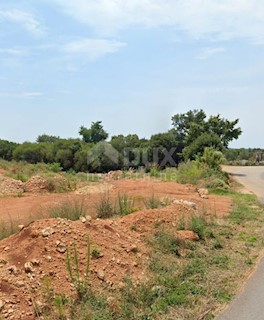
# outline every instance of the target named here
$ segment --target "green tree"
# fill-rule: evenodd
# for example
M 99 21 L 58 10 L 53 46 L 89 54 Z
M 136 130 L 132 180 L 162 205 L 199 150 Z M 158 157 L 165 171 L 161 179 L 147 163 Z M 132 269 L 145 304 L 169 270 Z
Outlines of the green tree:
M 211 147 L 209 146 L 217 147 L 218 151 L 228 147 L 229 143 L 233 140 L 238 138 L 242 134 L 241 128 L 237 127 L 239 120 L 230 121 L 226 119 L 220 117 L 220 115 L 212 116 L 207 119 L 206 113 L 202 110 L 195 109 L 182 114 L 177 114 L 172 117 L 172 124 L 176 133 L 181 139 L 183 143 L 182 148 L 182 152 L 186 159 L 189 155 L 189 158 L 194 158 L 196 150 L 200 154 L 202 153 L 205 147 Z M 210 135 L 212 138 L 212 145 L 210 142 Z M 219 140 L 222 147 L 222 149 L 219 144 Z
M 1 140 L 0 138 L 0 158 L 4 159 L 9 161 L 13 159 L 13 152 L 18 145 L 19 144 L 15 143 L 5 140 Z
M 108 134 L 103 128 L 101 120 L 96 122 L 92 122 L 91 126 L 89 129 L 83 126 L 80 127 L 79 134 L 83 137 L 83 141 L 87 143 L 95 143 L 95 144 L 99 142 L 104 141 L 108 138 Z
M 37 139 L 37 142 L 40 143 L 53 143 L 59 140 L 61 138 L 57 136 L 55 136 L 44 134 L 40 135 L 39 135 Z

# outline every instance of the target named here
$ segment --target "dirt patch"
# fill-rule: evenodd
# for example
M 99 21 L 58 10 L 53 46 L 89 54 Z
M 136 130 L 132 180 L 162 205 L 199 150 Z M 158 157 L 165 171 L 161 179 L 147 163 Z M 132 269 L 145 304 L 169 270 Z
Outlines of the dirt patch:
M 154 233 L 158 225 L 177 227 L 180 217 L 195 214 L 202 214 L 225 216 L 231 208 L 231 202 L 229 198 L 208 195 L 208 199 L 201 198 L 193 186 L 179 184 L 172 182 L 162 182 L 154 180 L 113 180 L 106 185 L 101 183 L 94 183 L 88 186 L 84 194 L 44 194 L 32 195 L 20 198 L 0 198 L 0 220 L 5 220 L 7 212 L 12 212 L 14 218 L 17 213 L 21 221 L 26 220 L 31 215 L 33 219 L 35 210 L 70 200 L 84 201 L 92 212 L 94 206 L 101 198 L 106 186 L 112 200 L 120 194 L 125 194 L 139 202 L 153 195 L 159 199 L 169 199 L 168 206 L 160 209 L 154 209 L 139 211 L 127 216 L 104 220 L 96 219 L 86 222 L 57 219 L 41 220 L 33 222 L 18 233 L 0 242 L 0 277 L 1 281 L 0 300 L 6 302 L 1 312 L 3 317 L 10 316 L 6 313 L 11 310 L 12 319 L 34 319 L 33 304 L 43 302 L 43 288 L 47 280 L 57 294 L 65 293 L 74 297 L 76 293 L 72 285 L 65 265 L 67 245 L 72 250 L 75 242 L 77 246 L 79 255 L 81 274 L 85 269 L 87 250 L 87 240 L 89 236 L 91 243 L 91 250 L 96 250 L 97 254 L 91 261 L 90 270 L 90 282 L 94 291 L 106 287 L 113 291 L 118 290 L 124 286 L 124 278 L 129 276 L 136 284 L 147 280 L 148 275 L 147 270 L 149 249 L 146 245 L 146 239 Z M 198 239 L 196 234 L 190 231 L 176 233 L 178 237 L 194 241 Z

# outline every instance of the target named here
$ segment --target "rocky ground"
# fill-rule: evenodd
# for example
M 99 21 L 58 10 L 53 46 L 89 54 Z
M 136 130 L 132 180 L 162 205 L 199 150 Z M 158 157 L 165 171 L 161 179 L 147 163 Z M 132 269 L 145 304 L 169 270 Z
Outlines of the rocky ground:
M 20 232 L 0 242 L 0 318 L 7 319 L 19 319 L 28 320 L 35 319 L 35 309 L 44 307 L 43 292 L 46 280 L 50 279 L 52 287 L 57 294 L 64 293 L 71 296 L 76 294 L 66 267 L 66 253 L 67 247 L 73 249 L 75 243 L 79 251 L 81 273 L 84 273 L 87 255 L 87 238 L 89 237 L 91 244 L 91 249 L 98 253 L 91 259 L 89 284 L 98 291 L 106 287 L 114 292 L 124 286 L 123 278 L 129 276 L 136 282 L 141 282 L 147 279 L 147 272 L 148 248 L 145 240 L 154 233 L 157 224 L 161 223 L 176 227 L 179 218 L 202 210 L 210 214 L 224 216 L 230 209 L 231 203 L 229 198 L 213 196 L 208 196 L 206 190 L 196 190 L 193 186 L 182 185 L 172 182 L 162 182 L 154 180 L 108 180 L 106 184 L 98 183 L 92 183 L 91 191 L 81 191 L 81 198 L 78 192 L 65 195 L 43 195 L 33 194 L 26 197 L 6 198 L 0 198 L 0 220 L 5 221 L 7 211 L 19 214 L 21 225 L 28 215 L 33 213 L 32 208 L 64 201 L 65 197 L 73 199 L 83 199 L 93 214 L 79 221 L 72 221 L 61 219 L 51 219 L 35 221 L 26 226 L 20 225 Z M 122 192 L 138 200 L 153 194 L 160 199 L 166 197 L 168 204 L 165 208 L 139 211 L 126 216 L 103 220 L 97 219 L 93 211 L 94 205 L 100 198 L 102 194 L 102 188 L 106 188 L 112 198 Z M 190 231 L 180 232 L 175 228 L 178 237 L 196 240 L 198 236 Z

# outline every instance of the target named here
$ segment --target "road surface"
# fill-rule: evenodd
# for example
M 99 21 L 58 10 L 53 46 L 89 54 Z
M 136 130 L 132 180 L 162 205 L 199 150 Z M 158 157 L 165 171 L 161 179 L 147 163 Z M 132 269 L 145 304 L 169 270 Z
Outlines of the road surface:
M 263 257 L 258 266 L 256 271 L 252 276 L 244 288 L 233 301 L 228 308 L 221 313 L 215 320 L 264 320 L 264 259 Z M 264 167 L 233 167 L 225 166 L 223 169 L 233 175 L 237 181 L 244 185 L 249 190 L 255 193 L 264 204 Z

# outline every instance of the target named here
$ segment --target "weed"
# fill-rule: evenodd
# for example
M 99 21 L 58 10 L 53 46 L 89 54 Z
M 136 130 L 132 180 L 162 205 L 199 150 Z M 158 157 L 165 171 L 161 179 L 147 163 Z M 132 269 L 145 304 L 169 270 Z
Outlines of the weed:
M 73 253 L 72 255 L 68 246 L 67 249 L 66 256 L 66 260 L 67 270 L 71 279 L 72 283 L 76 290 L 78 298 L 78 300 L 82 300 L 83 299 L 87 296 L 89 283 L 88 282 L 89 278 L 90 266 L 90 240 L 88 237 L 87 244 L 87 254 L 86 267 L 85 272 L 82 278 L 80 274 L 80 270 L 79 257 L 76 244 L 74 244 Z
M 87 214 L 87 209 L 85 205 L 83 200 L 79 201 L 75 200 L 76 201 L 66 201 L 60 205 L 58 206 L 50 207 L 48 210 L 48 214 L 50 218 L 62 218 L 75 221 L 80 219 L 81 216 L 85 217 Z
M 199 216 L 194 216 L 194 214 L 191 218 L 190 225 L 191 230 L 196 233 L 197 233 L 200 239 L 204 240 L 206 235 L 206 227 L 207 223 L 205 219 L 203 217 Z
M 107 193 L 103 195 L 100 201 L 97 205 L 97 214 L 98 218 L 100 218 L 104 219 L 109 218 L 115 215 L 116 211 L 111 201 L 108 193 Z
M 19 231 L 18 223 L 15 223 L 10 216 L 9 221 L 10 222 L 1 222 L 0 225 L 0 240 L 1 240 L 10 236 L 13 234 L 14 234 Z
M 92 258 L 98 259 L 101 255 L 100 250 L 98 248 L 94 248 L 91 253 Z
M 132 225 L 130 229 L 133 231 L 137 231 L 137 226 L 136 225 Z
M 160 231 L 155 234 L 155 241 L 159 249 L 160 250 L 164 253 L 167 253 L 172 254 L 179 257 L 180 255 L 180 248 L 183 244 L 183 240 L 181 240 L 173 235 L 167 232 L 163 231 Z
M 130 200 L 127 195 L 128 194 L 122 194 L 124 195 L 118 194 L 118 201 L 117 214 L 122 215 L 127 215 L 133 212 L 133 200 Z
M 159 208 L 161 204 L 159 199 L 154 195 L 154 193 L 150 196 L 152 197 L 147 198 L 144 202 L 145 202 L 145 205 L 147 209 L 155 209 Z

